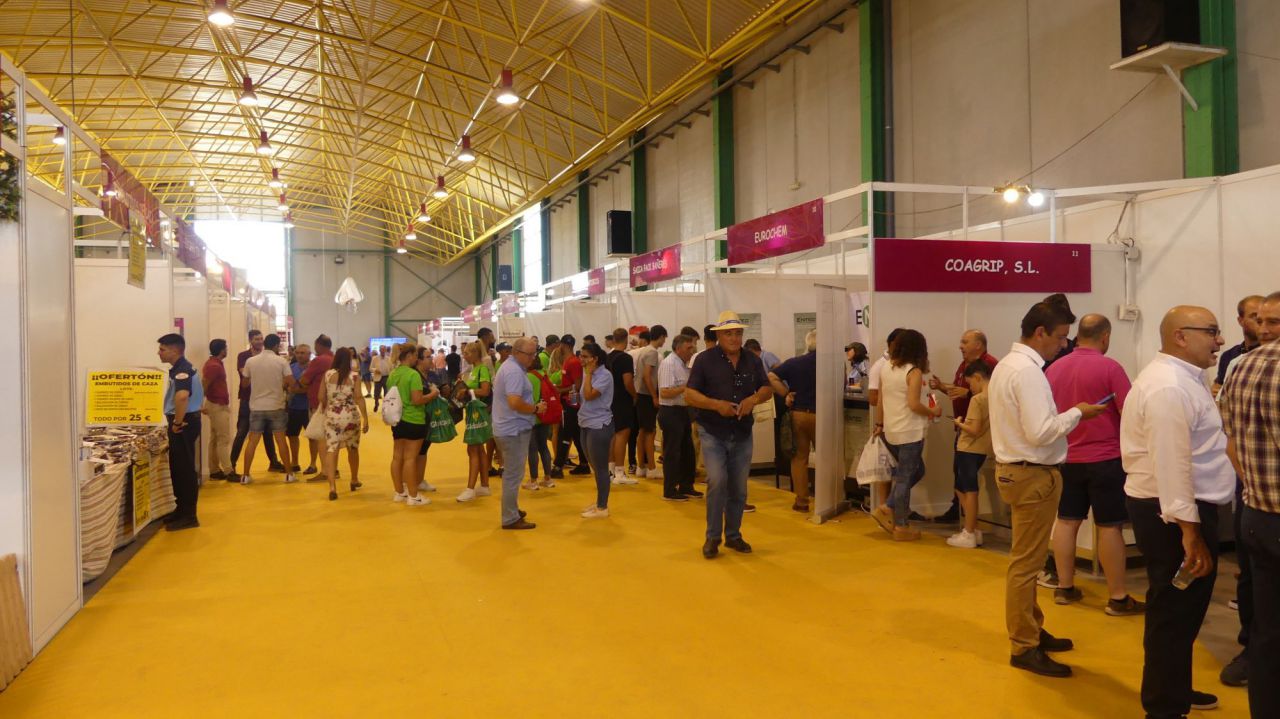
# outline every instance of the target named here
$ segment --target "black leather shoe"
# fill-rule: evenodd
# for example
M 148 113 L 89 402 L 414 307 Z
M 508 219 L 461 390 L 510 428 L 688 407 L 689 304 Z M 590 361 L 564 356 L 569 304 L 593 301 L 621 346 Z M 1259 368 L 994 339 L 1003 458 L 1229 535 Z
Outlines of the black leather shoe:
M 502 526 L 502 530 L 531 530 L 536 528 L 536 524 L 526 521 L 523 517 L 512 523 Z
M 693 498 L 701 498 L 705 495 L 703 493 L 692 489 L 688 490 L 683 490 L 679 491 L 686 496 Z
M 577 476 L 590 475 L 591 471 L 590 467 L 585 464 L 575 467 L 569 471 L 569 475 Z
M 1061 652 L 1073 650 L 1074 646 L 1072 639 L 1055 637 L 1042 628 L 1040 634 L 1040 641 L 1039 648 L 1046 652 Z
M 527 515 L 527 512 L 524 510 L 518 510 L 519 515 L 520 519 L 524 519 Z
M 725 541 L 725 546 L 740 553 L 747 554 L 752 553 L 752 547 L 740 537 L 736 539 L 729 539 Z
M 715 558 L 718 554 L 718 547 L 720 542 L 717 540 L 709 539 L 704 542 L 702 549 L 703 558 L 710 559 Z
M 1042 649 L 1037 647 L 1024 651 L 1022 654 L 1011 656 L 1010 661 L 1011 666 L 1044 676 L 1059 678 L 1071 677 L 1072 673 L 1071 667 L 1052 660 Z
M 165 531 L 174 532 L 193 528 L 197 528 L 201 525 L 195 517 L 187 517 L 165 524 Z

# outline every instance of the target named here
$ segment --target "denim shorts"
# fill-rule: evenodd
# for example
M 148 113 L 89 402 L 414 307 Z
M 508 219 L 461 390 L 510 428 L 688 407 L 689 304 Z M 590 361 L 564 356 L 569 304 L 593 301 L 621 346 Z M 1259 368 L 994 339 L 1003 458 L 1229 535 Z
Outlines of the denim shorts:
M 287 414 L 285 409 L 266 411 L 250 411 L 249 422 L 249 431 L 261 433 L 284 433 L 287 429 Z
M 964 493 L 975 493 L 979 491 L 979 473 L 987 458 L 987 454 L 980 454 L 956 450 L 954 463 L 955 473 L 954 487 L 956 491 Z

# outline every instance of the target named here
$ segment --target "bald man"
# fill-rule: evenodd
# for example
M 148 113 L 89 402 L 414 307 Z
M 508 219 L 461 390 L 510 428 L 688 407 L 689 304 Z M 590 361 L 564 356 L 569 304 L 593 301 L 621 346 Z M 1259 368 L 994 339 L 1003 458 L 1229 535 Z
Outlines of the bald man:
M 1138 376 L 1127 398 L 1121 421 L 1121 449 L 1126 478 L 1127 507 L 1139 549 L 1145 557 L 1148 585 L 1144 640 L 1145 657 L 1141 693 L 1142 704 L 1149 717 L 1186 716 L 1190 710 L 1216 707 L 1216 697 L 1192 690 L 1192 648 L 1213 593 L 1218 547 L 1218 507 L 1232 500 L 1236 477 L 1226 453 L 1227 442 L 1222 419 L 1206 381 L 1205 370 L 1213 367 L 1223 340 L 1219 321 L 1204 307 L 1180 306 L 1171 309 L 1160 323 L 1162 349 Z M 1189 575 L 1184 589 L 1172 584 L 1181 567 Z
M 1065 605 L 1081 601 L 1084 593 L 1074 585 L 1076 543 L 1080 526 L 1091 513 L 1098 531 L 1097 552 L 1107 583 L 1109 599 L 1104 611 L 1111 616 L 1125 616 L 1142 613 L 1144 605 L 1127 594 L 1125 544 L 1122 532 L 1128 520 L 1126 509 L 1125 478 L 1120 449 L 1120 418 L 1130 387 L 1130 380 L 1119 362 L 1106 356 L 1111 339 L 1111 323 L 1104 315 L 1088 314 L 1079 320 L 1076 350 L 1054 362 L 1046 372 L 1059 412 L 1082 402 L 1097 402 L 1109 398 L 1106 409 L 1096 421 L 1081 424 L 1069 434 L 1067 459 L 1062 468 L 1063 488 L 1053 533 L 1053 553 L 1059 578 L 1058 587 L 1053 590 L 1055 603 Z

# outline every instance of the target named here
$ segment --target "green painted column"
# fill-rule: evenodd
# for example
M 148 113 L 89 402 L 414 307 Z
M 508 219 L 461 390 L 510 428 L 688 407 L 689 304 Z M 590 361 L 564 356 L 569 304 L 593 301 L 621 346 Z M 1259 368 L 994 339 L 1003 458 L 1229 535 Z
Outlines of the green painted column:
M 888 180 L 889 174 L 886 158 L 886 141 L 887 71 L 888 51 L 886 33 L 885 6 L 889 0 L 864 0 L 859 6 L 861 157 L 861 178 L 863 182 Z M 869 224 L 873 237 L 884 237 L 890 233 L 889 217 L 885 214 L 885 198 L 877 193 L 874 208 L 863 208 L 875 211 Z
M 645 134 L 642 130 L 633 135 L 631 164 L 632 176 L 632 206 L 631 210 L 633 251 L 636 255 L 648 251 L 647 218 L 647 147 L 643 142 Z
M 513 291 L 518 292 L 523 291 L 523 228 L 517 228 L 512 231 L 511 238 L 513 245 L 513 260 L 512 275 Z
M 551 253 L 552 249 L 551 230 L 550 198 L 544 198 L 540 204 L 540 212 L 539 217 L 540 221 L 542 256 L 542 283 L 548 283 L 552 277 L 552 264 Z
M 586 170 L 578 174 L 579 187 L 577 196 L 579 245 L 578 250 L 578 271 L 586 271 L 591 268 L 590 238 L 591 221 L 590 212 L 589 174 Z
M 1184 174 L 1188 178 L 1231 174 L 1239 171 L 1238 95 L 1235 1 L 1231 0 L 1200 0 L 1201 44 L 1224 47 L 1229 51 L 1225 57 L 1187 69 L 1183 74 L 1183 83 L 1200 107 L 1196 111 L 1183 100 Z
M 736 222 L 736 202 L 734 124 L 734 110 L 733 93 L 731 89 L 714 95 L 711 104 L 713 150 L 714 210 L 716 229 L 728 227 Z M 714 86 L 717 90 L 732 77 L 732 69 L 726 69 L 714 80 Z M 725 259 L 727 255 L 727 242 L 722 240 L 717 243 L 717 259 Z
M 488 300 L 496 299 L 497 295 L 498 279 L 499 251 L 498 245 L 496 242 L 491 245 L 491 251 L 489 291 L 485 295 L 485 299 Z

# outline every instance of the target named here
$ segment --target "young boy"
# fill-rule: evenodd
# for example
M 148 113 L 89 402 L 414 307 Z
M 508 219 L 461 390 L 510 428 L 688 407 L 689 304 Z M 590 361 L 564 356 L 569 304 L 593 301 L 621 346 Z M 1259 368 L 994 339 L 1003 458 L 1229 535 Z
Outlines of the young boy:
M 988 410 L 988 397 L 985 392 L 993 370 L 983 360 L 977 360 L 968 365 L 963 373 L 972 394 L 966 417 L 953 420 L 960 431 L 956 451 L 956 462 L 955 491 L 963 513 L 963 529 L 947 539 L 947 545 L 960 548 L 975 548 L 983 544 L 982 533 L 976 529 L 979 498 L 979 473 L 988 456 L 993 453 Z

